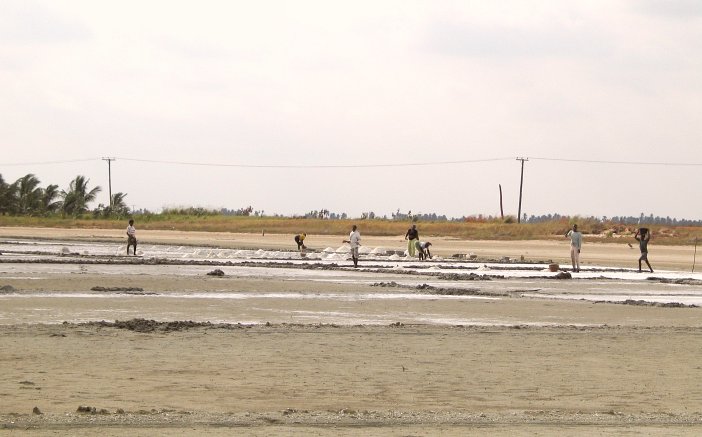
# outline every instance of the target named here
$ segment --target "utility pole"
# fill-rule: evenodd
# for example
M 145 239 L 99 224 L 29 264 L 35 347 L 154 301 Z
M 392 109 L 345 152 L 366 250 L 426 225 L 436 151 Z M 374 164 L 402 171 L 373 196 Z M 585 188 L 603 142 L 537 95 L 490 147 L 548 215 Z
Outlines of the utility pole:
M 112 157 L 103 157 L 102 159 L 108 162 L 108 176 L 109 196 L 109 204 L 111 210 L 112 208 L 112 200 L 111 179 L 111 161 L 116 160 L 116 158 Z
M 529 160 L 527 159 L 529 158 L 517 157 L 516 160 L 521 161 L 521 175 L 520 184 L 519 203 L 517 221 L 519 223 L 521 222 L 521 218 L 522 196 L 523 185 L 524 167 L 524 162 Z
M 501 184 L 498 184 L 499 186 L 500 201 L 501 219 L 504 220 L 503 201 L 502 189 Z

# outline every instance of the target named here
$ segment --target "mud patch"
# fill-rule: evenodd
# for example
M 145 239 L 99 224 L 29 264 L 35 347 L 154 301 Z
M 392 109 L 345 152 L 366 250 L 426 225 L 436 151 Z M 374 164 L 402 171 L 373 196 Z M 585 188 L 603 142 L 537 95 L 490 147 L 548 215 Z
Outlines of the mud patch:
M 646 279 L 649 281 L 653 281 L 662 283 L 667 284 L 692 285 L 698 286 L 702 285 L 702 281 L 694 279 L 686 278 L 675 279 L 671 279 L 659 277 L 647 277 Z
M 131 320 L 110 322 L 103 321 L 95 322 L 90 322 L 83 324 L 86 326 L 91 326 L 122 329 L 137 332 L 147 333 L 152 332 L 176 332 L 196 328 L 242 329 L 249 326 L 240 324 L 216 324 L 209 322 L 179 321 L 161 322 L 139 318 L 129 319 Z
M 483 291 L 477 288 L 447 288 L 437 287 L 427 284 L 421 284 L 413 287 L 411 286 L 405 286 L 394 281 L 389 282 L 383 282 L 371 284 L 373 287 L 396 288 L 401 288 L 421 291 L 426 294 L 455 296 L 487 296 L 491 297 L 500 296 L 504 297 L 509 296 L 514 296 L 515 294 L 511 292 L 491 292 Z
M 91 291 L 106 292 L 143 292 L 145 289 L 138 287 L 108 287 L 96 286 L 91 288 Z
M 669 302 L 665 303 L 657 302 L 653 302 L 642 300 L 627 299 L 623 301 L 608 301 L 604 300 L 600 301 L 595 301 L 595 303 L 619 304 L 623 305 L 642 306 L 654 307 L 669 308 L 699 308 L 699 306 L 694 304 L 688 305 L 676 302 Z

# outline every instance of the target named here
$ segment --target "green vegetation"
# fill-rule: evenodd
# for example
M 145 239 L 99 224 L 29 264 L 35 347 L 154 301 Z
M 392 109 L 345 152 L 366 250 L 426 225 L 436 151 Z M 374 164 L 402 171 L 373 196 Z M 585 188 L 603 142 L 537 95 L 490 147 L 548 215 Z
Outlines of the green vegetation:
M 314 235 L 344 235 L 348 233 L 352 224 L 357 224 L 364 235 L 388 236 L 405 234 L 410 222 L 384 219 L 318 219 L 221 215 L 212 213 L 197 215 L 171 213 L 157 214 L 148 213 L 134 216 L 138 229 L 147 230 L 167 230 L 213 232 L 295 234 L 302 232 Z M 417 222 L 421 234 L 427 238 L 438 236 L 470 240 L 528 240 L 561 239 L 572 223 L 577 222 L 581 231 L 592 241 L 632 243 L 637 226 L 602 222 L 590 219 L 564 218 L 555 221 L 523 224 L 507 223 L 497 220 L 488 220 Z M 71 228 L 120 229 L 126 227 L 124 219 L 110 218 L 96 218 L 91 212 L 73 217 L 63 217 L 58 214 L 42 217 L 0 215 L 0 226 L 15 226 Z M 676 227 L 647 225 L 652 231 L 656 244 L 684 245 L 693 243 L 695 238 L 702 238 L 702 230 L 698 227 Z
M 422 236 L 428 238 L 437 236 L 469 240 L 528 240 L 561 239 L 573 223 L 578 223 L 580 229 L 589 239 L 597 241 L 631 243 L 639 222 L 651 229 L 656 243 L 678 245 L 689 244 L 702 237 L 702 227 L 695 221 L 678 221 L 669 217 L 615 217 L 610 219 L 591 217 L 569 217 L 557 215 L 525 218 L 521 224 L 512 215 L 503 219 L 478 215 L 451 220 L 435 214 L 394 213 L 391 218 L 379 218 L 372 212 L 366 213 L 359 219 L 347 219 L 345 214 L 338 215 L 325 209 L 311 212 L 302 217 L 265 216 L 262 211 L 254 211 L 252 206 L 233 210 L 223 209 L 219 211 L 196 207 L 166 209 L 160 214 L 148 212 L 132 213 L 139 229 L 214 232 L 295 234 L 302 232 L 320 235 L 346 235 L 353 224 L 358 224 L 364 235 L 388 236 L 404 235 L 409 225 L 414 222 L 420 227 Z M 114 193 L 110 206 L 99 205 L 91 211 L 88 206 L 101 190 L 100 186 L 89 188 L 89 180 L 80 175 L 70 182 L 68 189 L 59 191 L 57 185 L 48 185 L 43 189 L 35 175 L 29 174 L 10 184 L 6 183 L 0 174 L 0 226 L 112 229 L 123 229 L 130 212 L 125 201 L 126 193 Z
M 90 188 L 88 179 L 80 175 L 73 179 L 66 190 L 58 191 L 58 185 L 50 184 L 44 188 L 40 187 L 40 180 L 33 174 L 28 174 L 9 184 L 0 176 L 0 215 L 14 215 L 35 217 L 40 216 L 48 217 L 56 214 L 77 217 L 89 211 L 88 204 L 94 201 L 102 188 L 98 186 Z M 115 216 L 120 217 L 126 215 L 129 211 L 125 201 L 126 194 L 120 192 L 112 195 L 111 205 L 107 206 L 101 204 L 91 212 L 95 217 L 108 217 Z

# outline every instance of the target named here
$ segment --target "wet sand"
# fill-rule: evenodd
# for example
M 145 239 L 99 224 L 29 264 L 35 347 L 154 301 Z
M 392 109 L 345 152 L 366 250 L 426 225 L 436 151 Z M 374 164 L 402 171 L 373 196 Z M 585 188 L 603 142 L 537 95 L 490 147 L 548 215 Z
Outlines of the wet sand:
M 463 301 L 373 300 L 343 303 L 335 309 L 323 300 L 309 299 L 296 303 L 301 311 L 362 310 L 370 313 L 409 314 L 421 311 L 469 319 L 500 320 L 514 318 L 516 324 L 503 326 L 408 324 L 350 325 L 290 323 L 272 318 L 269 324 L 207 324 L 220 310 L 242 319 L 256 309 L 290 311 L 290 301 L 269 299 L 227 302 L 223 309 L 211 300 L 190 299 L 176 303 L 199 323 L 172 323 L 163 300 L 136 295 L 126 308 L 147 319 L 158 318 L 162 323 L 113 324 L 125 308 L 104 304 L 106 323 L 28 324 L 14 321 L 0 327 L 0 432 L 37 435 L 451 435 L 587 435 L 599 434 L 694 435 L 702 434 L 702 315 L 701 308 L 663 308 L 511 297 L 479 298 Z M 154 293 L 234 292 L 378 293 L 377 288 L 353 283 L 331 283 L 263 277 L 223 277 L 140 274 L 113 276 L 76 272 L 43 273 L 38 265 L 35 279 L 13 279 L 0 274 L 0 285 L 9 284 L 29 296 L 48 289 L 56 293 L 89 292 L 92 287 L 139 287 Z M 230 236 L 241 247 L 255 243 L 259 236 Z M 82 298 L 65 297 L 60 304 L 68 308 L 84 305 Z M 185 239 L 169 234 L 170 243 L 199 242 L 200 234 Z M 36 311 L 60 311 L 59 304 L 47 300 Z M 13 299 L 11 313 L 20 314 L 21 299 Z M 95 236 L 111 238 L 108 231 L 92 231 Z M 277 237 L 273 245 L 286 243 L 285 237 Z M 77 412 L 79 406 L 89 407 L 87 412 Z M 60 238 L 96 238 L 87 235 Z M 42 414 L 31 413 L 36 406 Z

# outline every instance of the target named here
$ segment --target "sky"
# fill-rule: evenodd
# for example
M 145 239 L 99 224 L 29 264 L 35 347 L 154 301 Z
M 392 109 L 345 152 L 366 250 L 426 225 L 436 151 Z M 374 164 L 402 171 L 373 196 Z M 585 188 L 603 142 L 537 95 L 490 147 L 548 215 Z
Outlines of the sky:
M 0 5 L 0 175 L 9 183 L 31 172 L 43 182 L 65 189 L 78 174 L 103 188 L 95 203 L 109 204 L 108 157 L 110 162 L 112 192 L 127 193 L 126 202 L 132 208 L 158 211 L 165 207 L 243 208 L 288 215 L 323 209 L 356 217 L 371 211 L 380 216 L 396 212 L 431 213 L 453 217 L 500 214 L 500 185 L 505 215 L 517 215 L 522 157 L 525 161 L 521 213 L 609 216 L 657 215 L 691 219 L 702 219 L 702 3 L 696 0 L 570 1 L 254 1 L 136 1 L 4 0 Z

